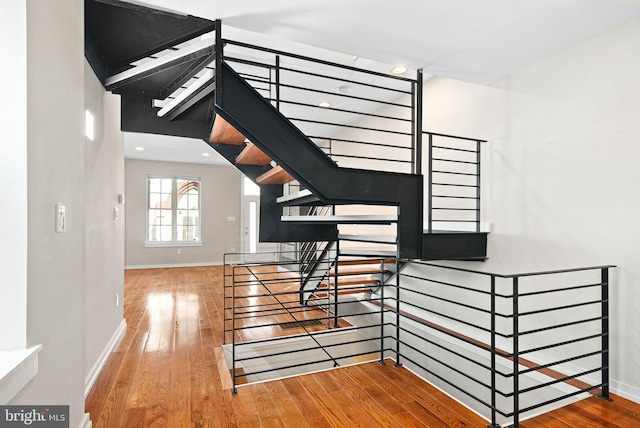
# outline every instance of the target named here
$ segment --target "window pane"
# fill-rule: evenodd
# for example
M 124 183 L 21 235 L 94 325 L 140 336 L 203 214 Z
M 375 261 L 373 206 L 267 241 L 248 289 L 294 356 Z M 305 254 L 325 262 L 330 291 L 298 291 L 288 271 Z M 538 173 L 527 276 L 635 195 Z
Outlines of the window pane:
M 149 196 L 149 208 L 152 209 L 159 209 L 163 207 L 163 205 L 166 206 L 166 204 L 163 204 L 163 200 L 166 200 L 167 197 L 168 196 L 160 193 L 150 193 Z M 170 202 L 169 205 L 170 207 Z
M 153 192 L 157 193 L 161 192 L 161 179 L 155 178 L 149 178 L 149 192 Z
M 171 241 L 173 240 L 172 233 L 172 226 L 161 226 L 159 227 L 160 231 L 160 241 L 166 242 L 167 241 Z
M 162 184 L 161 185 L 161 192 L 164 193 L 171 193 L 173 189 L 173 179 L 169 178 L 170 179 L 161 179 Z
M 154 225 L 166 225 L 171 226 L 172 222 L 172 214 L 171 210 L 166 210 L 149 210 L 149 226 Z
M 244 175 L 243 180 L 244 196 L 259 196 L 260 194 L 260 187 L 256 184 L 250 179 Z
M 195 180 L 171 177 L 154 177 L 148 179 L 148 201 L 147 240 L 151 242 L 200 241 L 200 233 L 199 190 L 200 184 L 199 180 Z M 177 200 L 172 200 L 175 194 Z
M 199 198 L 198 191 L 190 191 L 188 195 L 188 208 L 193 210 L 197 210 L 199 207 Z

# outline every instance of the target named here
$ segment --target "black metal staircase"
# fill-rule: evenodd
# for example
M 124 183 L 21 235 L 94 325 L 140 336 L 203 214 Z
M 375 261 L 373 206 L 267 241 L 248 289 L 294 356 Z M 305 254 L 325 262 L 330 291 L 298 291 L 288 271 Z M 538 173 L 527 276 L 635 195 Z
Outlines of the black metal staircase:
M 86 22 L 86 56 L 106 88 L 122 95 L 122 130 L 203 139 L 212 145 L 218 152 L 261 187 L 260 240 L 270 242 L 342 242 L 341 249 L 346 254 L 347 243 L 395 244 L 395 257 L 399 259 L 455 259 L 480 260 L 486 258 L 486 233 L 479 231 L 479 140 L 477 155 L 477 172 L 469 173 L 441 168 L 440 176 L 433 178 L 442 156 L 432 153 L 443 148 L 444 144 L 432 144 L 432 139 L 443 135 L 429 133 L 429 164 L 425 183 L 422 175 L 421 82 L 419 73 L 413 78 L 395 76 L 222 39 L 220 23 L 113 0 L 87 0 L 85 4 Z M 283 216 L 283 207 L 314 205 L 362 206 L 361 215 L 371 215 L 377 206 L 393 210 L 393 219 L 377 217 L 337 217 L 311 218 Z M 475 228 L 465 231 L 449 227 L 439 231 L 432 220 L 436 209 L 440 213 L 472 213 Z M 339 233 L 340 223 L 378 223 L 396 225 L 391 235 Z M 260 181 L 265 174 L 295 178 L 303 190 L 298 194 L 286 194 L 279 181 Z M 356 106 L 350 109 L 341 107 L 319 108 L 314 99 L 316 95 L 354 102 Z M 434 186 L 477 187 L 477 195 L 465 196 L 435 193 Z M 232 144 L 216 140 L 211 130 L 221 123 L 241 138 Z M 448 182 L 446 178 L 466 175 L 476 178 L 477 183 Z M 423 228 L 423 193 L 428 193 L 428 225 Z M 434 199 L 456 201 L 452 206 L 435 206 Z M 462 207 L 457 203 L 466 198 L 477 204 L 472 208 Z M 318 87 L 300 83 L 291 76 L 303 76 Z M 445 149 L 456 153 L 471 152 L 465 148 Z M 454 222 L 467 222 L 467 218 L 444 217 Z M 253 153 L 246 162 L 243 154 L 250 147 Z M 382 165 L 382 169 L 363 169 L 371 164 Z M 455 165 L 473 162 L 452 158 Z M 120 32 L 110 31 L 117 25 Z

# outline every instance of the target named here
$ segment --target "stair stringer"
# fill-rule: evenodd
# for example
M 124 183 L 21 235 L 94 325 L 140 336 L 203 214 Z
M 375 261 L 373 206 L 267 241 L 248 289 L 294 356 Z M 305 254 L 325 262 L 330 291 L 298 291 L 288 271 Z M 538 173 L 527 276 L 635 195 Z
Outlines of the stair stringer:
M 223 64 L 219 73 L 218 92 L 214 108 L 216 114 L 221 116 L 279 164 L 297 180 L 318 197 L 325 205 L 360 204 L 398 206 L 398 225 L 399 257 L 406 259 L 420 259 L 422 243 L 423 201 L 423 177 L 419 175 L 345 168 L 340 168 L 319 148 L 291 122 L 268 102 L 227 64 Z

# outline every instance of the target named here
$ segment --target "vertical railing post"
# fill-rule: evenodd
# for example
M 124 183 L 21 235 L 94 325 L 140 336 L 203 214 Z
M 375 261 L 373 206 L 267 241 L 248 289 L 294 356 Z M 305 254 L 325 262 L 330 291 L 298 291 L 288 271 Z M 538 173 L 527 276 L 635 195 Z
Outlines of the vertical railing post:
M 217 19 L 215 22 L 215 83 L 214 100 L 214 104 L 218 106 L 222 106 L 223 104 L 222 73 L 223 55 L 222 29 L 221 20 Z
M 416 103 L 417 99 L 416 95 L 417 91 L 417 80 L 411 83 L 411 147 L 410 153 L 411 161 L 411 174 L 416 174 L 417 168 L 417 122 Z
M 227 258 L 226 252 L 223 256 L 223 336 L 222 341 L 223 345 L 227 344 L 226 334 L 227 332 L 227 326 L 226 322 L 227 318 L 227 288 L 227 266 L 226 262 Z
M 513 302 L 513 350 L 512 352 L 513 358 L 513 418 L 514 418 L 512 427 L 519 428 L 519 319 L 518 312 L 519 314 L 518 301 L 518 277 L 513 277 L 513 294 L 512 298 Z
M 476 156 L 477 156 L 476 160 L 477 164 L 476 191 L 476 232 L 479 233 L 480 231 L 480 225 L 481 217 L 480 213 L 481 207 L 481 176 L 480 178 L 481 172 L 481 141 L 477 141 L 477 152 Z
M 600 397 L 607 400 L 610 400 L 609 391 L 609 308 L 608 304 L 609 300 L 609 268 L 602 268 L 601 271 L 601 316 L 601 343 L 602 385 L 602 389 Z
M 423 105 L 423 70 L 419 69 L 417 72 L 417 87 L 415 96 L 417 106 L 416 110 L 415 121 L 415 174 L 420 175 L 422 174 L 422 149 Z
M 334 328 L 338 328 L 338 288 L 339 282 L 338 278 L 339 272 L 339 263 L 340 245 L 339 240 L 336 243 L 336 255 L 334 273 Z M 329 283 L 327 288 L 328 292 L 328 303 L 329 301 L 329 295 L 330 285 Z
M 280 56 L 276 54 L 275 63 L 275 72 L 276 98 L 276 108 L 279 112 L 280 110 Z
M 427 176 L 428 180 L 427 186 L 428 196 L 428 210 L 427 214 L 428 218 L 428 233 L 432 233 L 433 229 L 433 184 L 433 136 L 430 132 L 428 135 L 428 172 Z
M 400 257 L 399 252 L 400 244 L 399 237 L 397 241 L 396 260 L 396 306 L 396 315 L 395 319 L 396 335 L 396 366 L 401 366 L 402 364 L 400 360 L 400 295 L 400 271 L 399 267 Z
M 237 393 L 236 382 L 236 351 L 235 328 L 235 265 L 232 268 L 232 314 L 231 318 L 232 324 L 231 328 L 232 340 L 232 393 L 235 394 Z
M 491 316 L 490 324 L 491 334 L 491 409 L 491 424 L 489 428 L 496 428 L 498 427 L 496 419 L 496 279 L 495 275 L 491 275 L 491 294 L 490 298 L 491 300 L 490 304 Z
M 384 283 L 385 261 L 383 257 L 382 262 L 382 276 L 383 280 L 381 281 L 380 294 L 380 358 L 379 363 L 384 364 L 384 320 L 384 291 L 385 287 Z

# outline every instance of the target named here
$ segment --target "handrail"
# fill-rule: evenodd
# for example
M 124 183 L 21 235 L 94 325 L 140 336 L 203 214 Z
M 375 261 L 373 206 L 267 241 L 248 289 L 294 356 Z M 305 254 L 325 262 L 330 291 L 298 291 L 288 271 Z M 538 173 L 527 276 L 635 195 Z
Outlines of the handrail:
M 258 50 L 280 56 L 288 56 L 292 58 L 318 63 L 324 65 L 330 66 L 377 76 L 403 81 L 410 82 L 414 81 L 414 79 L 401 76 L 388 74 L 346 65 L 320 59 L 273 49 L 250 44 L 233 40 L 223 39 L 223 42 L 229 45 L 233 45 Z
M 480 275 L 491 276 L 498 278 L 510 278 L 523 277 L 547 275 L 574 272 L 594 270 L 609 269 L 617 267 L 617 265 L 600 265 L 553 270 L 508 274 L 503 274 L 459 267 L 457 266 L 451 266 L 443 265 L 431 262 L 411 260 L 412 263 L 463 272 L 472 273 Z M 510 296 L 501 296 L 505 298 Z

